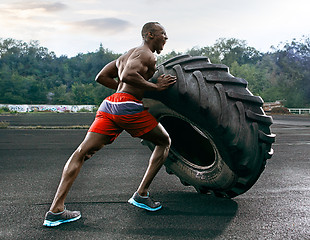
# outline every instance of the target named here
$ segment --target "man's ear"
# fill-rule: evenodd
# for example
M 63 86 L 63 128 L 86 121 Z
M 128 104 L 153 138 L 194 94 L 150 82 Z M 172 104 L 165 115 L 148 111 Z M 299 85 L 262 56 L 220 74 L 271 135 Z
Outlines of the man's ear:
M 148 32 L 147 36 L 152 39 L 154 38 L 154 34 L 152 32 Z

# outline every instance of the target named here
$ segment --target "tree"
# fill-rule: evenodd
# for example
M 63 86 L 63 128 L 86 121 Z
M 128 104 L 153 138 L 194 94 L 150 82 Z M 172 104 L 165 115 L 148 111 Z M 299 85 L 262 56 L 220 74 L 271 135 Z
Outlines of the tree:
M 157 61 L 157 65 L 159 65 L 164 62 L 173 57 L 180 55 L 182 55 L 182 53 L 180 52 L 175 52 L 174 50 L 169 53 L 165 55 L 162 55 L 158 56 Z
M 38 41 L 25 42 L 17 40 L 0 38 L 0 103 L 12 103 L 17 104 L 30 103 L 79 104 L 99 104 L 107 96 L 115 91 L 104 87 L 94 81 L 96 74 L 108 63 L 118 58 L 120 55 L 105 48 L 100 44 L 99 49 L 85 54 L 81 53 L 74 57 L 69 58 L 65 56 L 56 57 L 55 53 L 40 45 Z M 233 38 L 228 39 L 222 38 L 218 39 L 214 45 L 200 48 L 195 46 L 184 53 L 174 51 L 158 57 L 158 64 L 178 55 L 187 54 L 194 56 L 208 56 L 212 63 L 222 63 L 228 66 L 234 76 L 243 78 L 249 82 L 248 88 L 255 94 L 262 96 L 265 101 L 285 100 L 286 107 L 310 107 L 310 37 L 304 37 L 299 40 L 294 39 L 290 42 L 283 43 L 269 53 L 262 53 L 247 45 L 246 41 Z
M 295 38 L 291 43 L 287 42 L 282 46 L 278 46 L 278 48 L 274 48 L 273 52 L 265 55 L 262 61 L 262 65 L 269 68 L 266 75 L 270 78 L 271 89 L 276 89 L 282 99 L 286 100 L 285 105 L 288 107 L 293 107 L 310 106 L 310 39 L 305 36 L 297 42 Z
M 240 40 L 233 38 L 228 39 L 224 38 L 219 38 L 213 46 L 204 47 L 199 49 L 200 48 L 195 47 L 186 52 L 189 54 L 195 56 L 197 55 L 209 57 L 212 63 L 222 63 L 230 67 L 234 61 L 241 65 L 244 64 L 254 64 L 260 60 L 262 56 L 262 54 L 254 48 L 247 46 L 246 40 Z
M 263 95 L 265 91 L 269 88 L 270 88 L 270 83 L 266 77 L 266 72 L 263 68 L 259 68 L 257 64 L 247 64 L 239 65 L 236 61 L 234 62 L 233 62 L 231 66 L 230 71 L 233 75 L 244 79 L 248 82 L 248 86 L 251 91 L 254 95 Z
M 10 39 L 0 39 L 0 100 L 1 103 L 42 103 L 81 104 L 98 102 L 98 98 L 94 96 L 94 89 L 100 87 L 94 80 L 97 73 L 108 63 L 117 58 L 121 54 L 116 54 L 100 45 L 100 48 L 95 53 L 79 54 L 75 57 L 69 58 L 66 56 L 61 56 L 57 58 L 54 52 L 50 52 L 47 48 L 41 47 L 38 41 L 31 41 L 27 43 L 18 40 Z
M 66 85 L 62 84 L 62 85 L 55 87 L 54 87 L 48 95 L 50 96 L 51 103 L 56 104 L 74 104 L 73 98 L 72 96 L 72 92 L 68 91 Z
M 72 96 L 75 104 L 94 104 L 94 86 L 91 84 L 80 84 L 74 83 L 72 86 Z

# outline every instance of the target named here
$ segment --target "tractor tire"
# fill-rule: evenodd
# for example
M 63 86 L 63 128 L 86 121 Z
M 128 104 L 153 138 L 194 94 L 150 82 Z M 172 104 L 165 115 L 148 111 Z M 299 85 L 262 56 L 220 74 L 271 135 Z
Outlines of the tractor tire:
M 265 167 L 267 159 L 271 158 L 274 150 L 270 147 L 275 140 L 275 135 L 271 133 L 270 128 L 273 121 L 271 117 L 266 115 L 262 109 L 263 101 L 260 96 L 255 96 L 249 91 L 245 80 L 231 75 L 227 66 L 220 64 L 212 64 L 207 57 L 192 57 L 188 55 L 182 55 L 173 58 L 158 66 L 155 75 L 150 81 L 154 82 L 162 74 L 169 74 L 177 76 L 177 82 L 167 90 L 160 92 L 148 92 L 144 98 L 144 102 L 149 111 L 164 127 L 170 135 L 172 142 L 169 155 L 165 163 L 167 173 L 173 173 L 178 176 L 184 185 L 192 185 L 199 193 L 207 193 L 212 192 L 217 196 L 231 198 L 239 195 L 250 189 L 258 179 Z M 155 145 L 144 140 L 144 144 L 153 150 Z

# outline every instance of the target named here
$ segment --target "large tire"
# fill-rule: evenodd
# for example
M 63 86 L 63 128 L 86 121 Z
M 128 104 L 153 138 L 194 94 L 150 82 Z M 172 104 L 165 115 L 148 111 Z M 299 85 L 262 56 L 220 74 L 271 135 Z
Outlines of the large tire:
M 177 83 L 170 88 L 162 92 L 148 93 L 144 101 L 150 112 L 166 129 L 172 140 L 170 152 L 165 164 L 168 173 L 173 173 L 177 175 L 183 184 L 194 186 L 198 192 L 204 193 L 212 191 L 218 196 L 232 198 L 245 192 L 253 186 L 265 168 L 266 160 L 272 157 L 273 151 L 271 146 L 275 139 L 275 135 L 270 132 L 270 126 L 272 122 L 272 117 L 266 115 L 262 109 L 263 101 L 260 97 L 254 96 L 247 88 L 247 82 L 230 74 L 227 66 L 220 64 L 211 64 L 207 57 L 192 57 L 188 55 L 182 55 L 173 58 L 160 65 L 151 81 L 155 81 L 162 74 L 177 75 Z M 145 142 L 152 151 L 154 146 L 149 142 Z

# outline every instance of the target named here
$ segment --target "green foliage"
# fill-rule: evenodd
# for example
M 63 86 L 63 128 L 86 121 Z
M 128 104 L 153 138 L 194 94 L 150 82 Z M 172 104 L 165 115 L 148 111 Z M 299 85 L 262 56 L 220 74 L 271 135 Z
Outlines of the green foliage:
M 0 129 L 4 129 L 8 128 L 9 124 L 8 122 L 4 121 L 0 121 Z
M 262 95 L 266 90 L 270 88 L 270 84 L 267 78 L 266 77 L 266 72 L 262 69 L 258 68 L 257 65 L 251 64 L 249 63 L 241 65 L 236 61 L 231 64 L 230 71 L 233 75 L 246 80 L 251 91 L 254 95 Z
M 64 56 L 57 58 L 53 52 L 49 52 L 46 48 L 40 47 L 38 41 L 32 41 L 28 44 L 24 42 L 11 39 L 0 39 L 0 103 L 21 104 L 25 103 L 32 104 L 98 104 L 97 88 L 102 89 L 102 86 L 94 81 L 95 76 L 106 64 L 120 56 L 120 55 L 103 48 L 100 44 L 100 48 L 95 53 L 81 54 L 71 58 Z M 100 90 L 101 96 L 101 100 L 108 95 L 111 91 L 107 90 L 104 91 Z
M 265 70 L 265 75 L 269 82 L 269 86 L 262 94 L 263 97 L 268 97 L 272 100 L 285 100 L 286 107 L 310 107 L 310 38 L 304 37 L 298 41 L 294 40 L 290 43 L 286 42 L 283 47 L 274 48 L 273 52 L 264 55 L 260 64 L 258 67 Z
M 222 63 L 231 66 L 233 62 L 237 62 L 240 64 L 254 64 L 261 59 L 262 55 L 259 51 L 252 47 L 247 46 L 246 41 L 233 38 L 229 39 L 221 38 L 216 41 L 216 43 L 212 46 L 205 47 L 198 49 L 200 48 L 195 47 L 187 51 L 187 54 L 194 56 L 205 56 L 209 57 L 212 63 Z
M 161 64 L 169 59 L 179 55 L 183 55 L 182 54 L 181 52 L 177 52 L 173 51 L 165 55 L 162 55 L 158 56 L 157 61 L 158 66 L 160 64 Z
M 291 43 L 287 42 L 278 47 L 273 49 L 273 52 L 265 53 L 261 53 L 254 48 L 247 46 L 246 41 L 235 39 L 220 39 L 212 46 L 200 48 L 192 48 L 186 52 L 193 56 L 208 56 L 212 63 L 221 63 L 230 67 L 230 71 L 234 76 L 243 78 L 249 82 L 248 86 L 253 94 L 262 96 L 265 101 L 269 101 L 284 100 L 284 104 L 288 107 L 310 107 L 310 38 L 304 37 L 297 42 L 295 38 Z
M 77 111 L 80 113 L 87 112 L 92 112 L 87 109 L 83 108 Z
M 94 104 L 99 105 L 104 98 L 115 91 L 104 87 L 94 81 L 95 75 L 107 64 L 121 55 L 116 54 L 100 45 L 99 49 L 92 53 L 80 54 L 71 58 L 64 56 L 56 57 L 55 52 L 49 52 L 47 48 L 41 47 L 37 41 L 32 41 L 28 43 L 12 39 L 0 39 L 0 103 L 21 104 L 26 103 L 31 104 Z M 233 38 L 228 39 L 222 38 L 218 39 L 214 45 L 200 48 L 194 47 L 183 53 L 173 51 L 167 54 L 158 57 L 158 64 L 178 55 L 187 54 L 194 56 L 206 56 L 214 63 L 221 63 L 227 65 L 234 76 L 243 78 L 249 82 L 248 86 L 253 94 L 262 96 L 265 101 L 284 100 L 285 107 L 310 107 L 310 37 L 305 37 L 301 39 L 283 43 L 269 53 L 262 53 L 247 45 L 246 41 Z
M 0 113 L 9 113 L 10 111 L 11 110 L 7 107 L 3 107 L 1 108 L 0 109 Z

